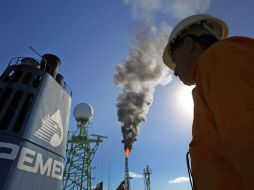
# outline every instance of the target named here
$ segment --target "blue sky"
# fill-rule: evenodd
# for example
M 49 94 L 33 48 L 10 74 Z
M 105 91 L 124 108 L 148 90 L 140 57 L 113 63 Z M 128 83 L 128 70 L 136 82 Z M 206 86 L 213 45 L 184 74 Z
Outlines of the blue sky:
M 62 61 L 60 72 L 64 75 L 65 79 L 73 91 L 72 104 L 72 110 L 78 103 L 86 102 L 92 105 L 94 112 L 90 132 L 110 137 L 99 148 L 93 163 L 96 167 L 94 185 L 103 179 L 107 190 L 108 184 L 109 162 L 111 173 L 111 190 L 115 189 L 123 178 L 124 166 L 124 156 L 121 131 L 117 116 L 116 100 L 121 90 L 113 82 L 116 66 L 124 62 L 134 47 L 133 38 L 134 32 L 145 21 L 149 21 L 154 30 L 158 32 L 163 29 L 161 23 L 168 29 L 168 36 L 171 28 L 178 22 L 180 18 L 196 12 L 204 12 L 222 18 L 229 24 L 230 36 L 239 35 L 254 37 L 254 24 L 253 15 L 254 3 L 250 0 L 237 1 L 227 0 L 141 0 L 137 1 L 131 0 L 76 0 L 72 1 L 62 0 L 45 0 L 41 1 L 27 0 L 18 1 L 10 0 L 0 0 L 0 23 L 1 27 L 0 44 L 0 72 L 4 70 L 11 58 L 18 56 L 27 56 L 38 57 L 28 48 L 31 46 L 42 54 L 47 53 L 53 53 L 60 57 Z M 188 176 L 185 161 L 185 156 L 191 137 L 192 114 L 186 110 L 181 96 L 185 99 L 190 98 L 190 90 L 183 96 L 183 86 L 179 80 L 174 77 L 167 85 L 155 85 L 155 91 L 153 95 L 153 102 L 148 112 L 146 122 L 141 124 L 139 136 L 134 146 L 129 159 L 129 170 L 143 176 L 143 170 L 147 164 L 152 168 L 151 189 L 162 190 L 190 190 L 189 182 L 173 183 L 176 178 Z M 143 178 L 134 178 L 131 182 L 132 190 L 138 190 L 143 189 Z M 71 114 L 69 129 L 75 129 L 75 120 Z M 173 74 L 162 67 L 164 73 L 169 77 Z M 160 45 L 158 51 L 159 55 L 164 45 Z M 162 63 L 156 59 L 157 65 Z

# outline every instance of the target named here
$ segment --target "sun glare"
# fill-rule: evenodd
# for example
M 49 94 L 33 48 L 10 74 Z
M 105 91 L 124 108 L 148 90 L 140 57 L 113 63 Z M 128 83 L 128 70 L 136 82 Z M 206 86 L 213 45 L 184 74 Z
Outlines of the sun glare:
M 177 99 L 179 107 L 182 110 L 180 110 L 183 114 L 191 117 L 193 114 L 193 105 L 192 92 L 193 86 L 180 86 L 177 95 L 178 96 Z

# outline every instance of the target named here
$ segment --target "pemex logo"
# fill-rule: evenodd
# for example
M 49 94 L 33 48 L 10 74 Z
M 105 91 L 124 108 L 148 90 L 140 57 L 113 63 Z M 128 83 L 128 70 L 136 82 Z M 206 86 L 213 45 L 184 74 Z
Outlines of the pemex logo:
M 45 141 L 54 147 L 58 147 L 62 142 L 63 138 L 63 126 L 61 116 L 59 108 L 52 116 L 47 115 L 46 117 L 42 119 L 42 126 L 35 132 L 34 136 L 35 136 L 44 141 Z

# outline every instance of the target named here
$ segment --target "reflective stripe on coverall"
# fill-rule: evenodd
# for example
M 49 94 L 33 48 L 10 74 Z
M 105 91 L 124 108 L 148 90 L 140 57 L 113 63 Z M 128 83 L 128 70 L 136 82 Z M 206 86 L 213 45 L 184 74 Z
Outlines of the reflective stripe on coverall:
M 250 190 L 254 189 L 254 39 L 242 37 L 232 37 L 227 39 L 217 42 L 207 49 L 199 58 L 194 67 L 193 76 L 196 86 L 193 90 L 194 108 L 193 134 L 193 138 L 190 144 L 190 150 L 192 173 L 196 190 Z

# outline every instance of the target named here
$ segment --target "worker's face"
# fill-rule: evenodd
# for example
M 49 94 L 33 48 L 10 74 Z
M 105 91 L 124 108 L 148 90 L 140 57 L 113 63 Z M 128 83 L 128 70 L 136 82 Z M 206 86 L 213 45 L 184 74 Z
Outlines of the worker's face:
M 191 76 L 193 68 L 194 63 L 195 61 L 192 54 L 194 42 L 190 37 L 186 37 L 184 40 L 183 44 L 179 47 L 178 47 L 173 51 L 172 56 L 174 62 L 176 66 L 174 72 L 176 76 L 179 76 L 179 78 L 184 84 L 189 85 L 193 85 L 194 83 L 194 82 Z

